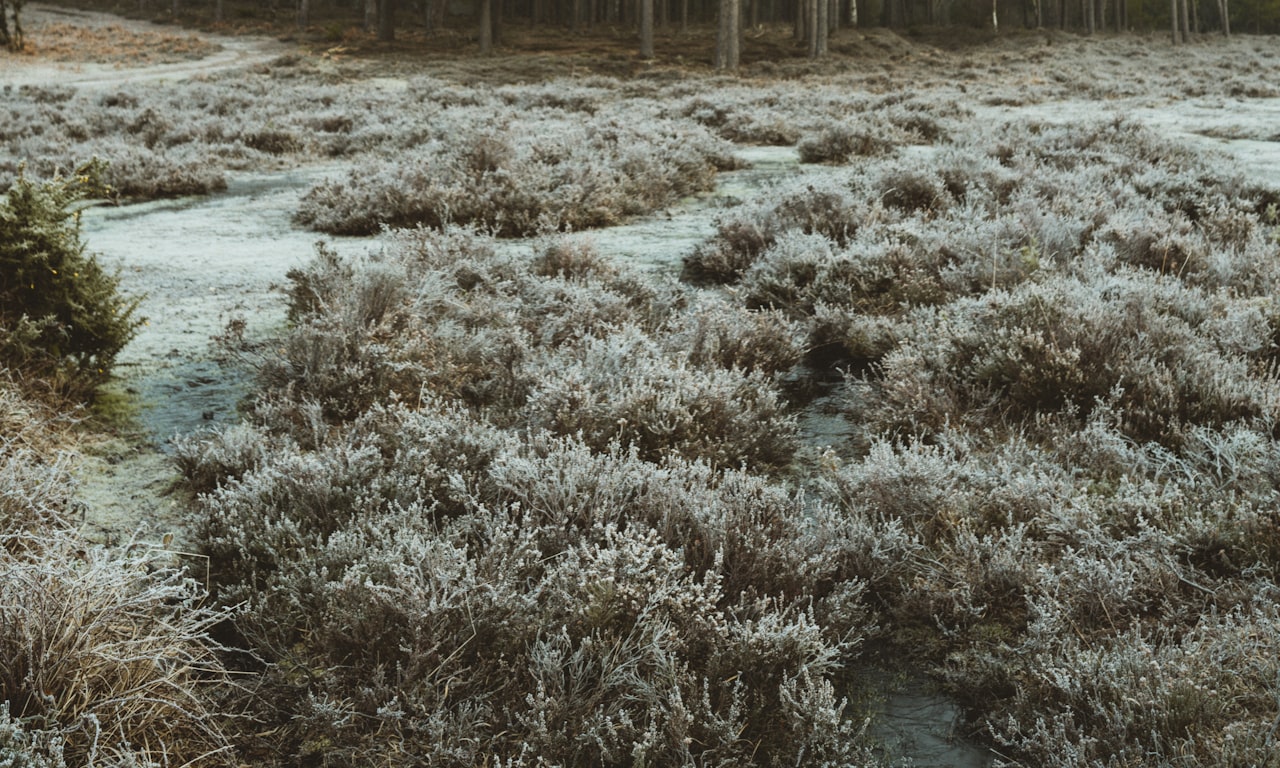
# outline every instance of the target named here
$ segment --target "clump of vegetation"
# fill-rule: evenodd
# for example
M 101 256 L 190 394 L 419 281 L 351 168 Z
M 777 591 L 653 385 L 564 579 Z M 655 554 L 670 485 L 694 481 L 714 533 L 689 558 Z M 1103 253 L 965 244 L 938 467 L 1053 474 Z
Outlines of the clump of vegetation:
M 794 423 L 772 381 L 800 357 L 782 320 L 736 323 L 730 310 L 699 300 L 694 320 L 681 320 L 688 297 L 673 284 L 647 278 L 580 246 L 553 241 L 530 260 L 499 254 L 488 237 L 451 229 L 399 232 L 379 258 L 350 264 L 327 252 L 292 277 L 297 355 L 263 368 L 265 386 L 250 428 L 191 437 L 179 446 L 179 461 L 201 495 L 194 522 L 220 603 L 247 605 L 235 627 L 268 665 L 261 671 L 272 694 L 257 700 L 258 716 L 278 725 L 278 747 L 303 756 L 322 750 L 358 761 L 381 760 L 401 750 L 442 760 L 474 762 L 483 754 L 514 760 L 605 761 L 635 758 L 680 764 L 714 759 L 773 765 L 811 755 L 841 765 L 872 759 L 835 681 L 871 625 L 867 614 L 844 611 L 839 632 L 825 628 L 826 572 L 804 500 L 758 473 L 784 466 L 795 449 Z M 343 357 L 302 353 L 321 346 Z M 755 336 L 768 344 L 752 357 Z
M 815 163 L 842 164 L 849 161 L 852 156 L 868 156 L 886 153 L 896 146 L 890 138 L 893 134 L 888 125 L 850 125 L 846 123 L 835 122 L 802 137 L 796 144 L 801 163 Z
M 541 118 L 528 114 L 518 132 L 496 132 L 491 124 L 444 137 L 412 152 L 354 169 L 345 181 L 326 180 L 308 192 L 297 214 L 299 223 L 334 234 L 370 234 L 385 226 L 477 225 L 503 236 L 522 236 L 549 230 L 580 230 L 614 224 L 630 216 L 646 213 L 709 187 L 716 171 L 736 164 L 726 146 L 690 126 L 650 119 L 643 123 L 600 115 L 586 119 Z
M 230 745 L 223 729 L 227 721 L 214 702 L 228 684 L 219 646 L 209 636 L 215 625 L 227 619 L 225 612 L 207 606 L 207 592 L 181 569 L 172 567 L 166 555 L 137 541 L 120 550 L 90 543 L 72 531 L 73 455 L 66 447 L 67 434 L 47 407 L 32 402 L 13 384 L 0 381 L 0 400 L 7 415 L 0 423 L 0 762 L 19 765 L 231 765 Z
M 134 335 L 141 321 L 135 315 L 137 301 L 120 295 L 117 278 L 102 268 L 94 256 L 86 253 L 79 232 L 79 217 L 73 206 L 94 188 L 95 166 L 72 178 L 59 178 L 43 183 L 20 177 L 0 202 L 0 363 L 33 382 L 39 381 L 60 395 L 87 396 L 108 376 L 117 354 Z

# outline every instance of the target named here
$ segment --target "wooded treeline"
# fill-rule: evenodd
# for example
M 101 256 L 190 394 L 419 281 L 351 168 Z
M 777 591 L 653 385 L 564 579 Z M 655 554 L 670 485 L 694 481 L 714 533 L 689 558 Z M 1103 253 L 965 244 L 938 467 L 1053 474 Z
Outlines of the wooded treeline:
M 300 22 L 310 24 L 312 13 L 323 7 L 336 11 L 347 10 L 371 29 L 410 22 L 433 29 L 489 15 L 490 24 L 554 25 L 583 31 L 602 25 L 686 31 L 690 24 L 733 23 L 728 17 L 737 16 L 740 28 L 752 28 L 762 24 L 794 24 L 799 30 L 796 37 L 809 38 L 807 30 L 821 15 L 831 31 L 848 26 L 903 28 L 939 26 L 1050 28 L 1081 32 L 1168 29 L 1174 13 L 1191 34 L 1229 30 L 1232 23 L 1245 32 L 1280 32 L 1280 0 L 1236 0 L 1228 6 L 1229 0 L 1170 0 L 1171 6 L 1157 0 L 827 0 L 826 4 L 812 0 L 296 0 Z M 277 9 L 287 0 L 268 0 Z
M 830 34 L 844 27 L 879 26 L 902 29 L 924 26 L 958 26 L 984 28 L 1051 28 L 1090 34 L 1094 32 L 1169 29 L 1176 44 L 1203 33 L 1231 34 L 1233 15 L 1237 26 L 1252 32 L 1280 31 L 1280 0 L 1169 0 L 1168 6 L 1157 0 L 362 0 L 297 0 L 299 25 L 308 26 L 317 3 L 327 2 L 335 12 L 347 7 L 383 40 L 393 40 L 398 19 L 408 17 L 431 32 L 449 24 L 477 23 L 479 48 L 486 52 L 500 41 L 504 24 L 549 25 L 585 31 L 600 26 L 629 27 L 638 31 L 640 56 L 653 58 L 655 29 L 687 33 L 691 24 L 716 24 L 715 67 L 727 70 L 738 66 L 744 30 L 767 24 L 791 24 L 796 38 L 814 58 L 827 54 Z
M 844 27 L 884 27 L 900 29 L 954 26 L 995 30 L 1048 28 L 1077 32 L 1170 30 L 1175 44 L 1209 32 L 1229 35 L 1233 30 L 1257 33 L 1280 33 L 1280 0 L 1135 0 L 260 0 L 236 4 L 235 15 L 253 19 L 260 13 L 274 17 L 295 15 L 299 27 L 311 26 L 320 16 L 330 21 L 346 18 L 385 41 L 394 40 L 397 28 L 412 26 L 434 33 L 448 26 L 473 28 L 482 53 L 501 43 L 504 27 L 545 25 L 587 32 L 600 27 L 633 29 L 639 37 L 639 54 L 645 58 L 655 57 L 655 33 L 687 33 L 692 25 L 716 24 L 715 67 L 728 70 L 738 66 L 744 31 L 765 25 L 791 24 L 796 41 L 814 58 L 827 54 L 830 34 Z M 229 20 L 231 0 L 138 0 L 138 12 L 162 8 L 176 16 L 197 8 L 219 22 Z M 23 37 L 19 13 L 24 0 L 0 0 L 0 46 L 21 49 Z

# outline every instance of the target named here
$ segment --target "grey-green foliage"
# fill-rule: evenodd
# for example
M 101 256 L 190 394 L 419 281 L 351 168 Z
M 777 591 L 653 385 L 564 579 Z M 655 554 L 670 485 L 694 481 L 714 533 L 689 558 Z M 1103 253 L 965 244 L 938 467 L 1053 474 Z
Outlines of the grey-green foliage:
M 784 467 L 796 450 L 796 427 L 777 386 L 801 356 L 794 325 L 775 313 L 753 313 L 624 268 L 579 243 L 551 240 L 527 258 L 497 251 L 493 240 L 468 230 L 419 230 L 396 233 L 380 257 L 352 263 L 326 252 L 292 276 L 290 331 L 279 359 L 263 361 L 261 395 L 248 425 L 189 438 L 178 447 L 179 463 L 200 495 L 193 525 L 220 603 L 244 606 L 235 628 L 268 665 L 259 715 L 279 726 L 280 748 L 303 759 L 322 753 L 358 762 L 424 759 L 463 766 L 492 756 L 511 764 L 784 765 L 800 760 L 839 766 L 870 760 L 837 677 L 873 624 L 870 614 L 833 595 L 855 596 L 858 583 L 829 569 L 807 500 L 758 473 Z
M 353 169 L 344 180 L 329 179 L 312 188 L 303 199 L 296 219 L 309 227 L 337 234 L 368 234 L 384 226 L 478 225 L 504 236 L 524 236 L 547 230 L 580 230 L 614 224 L 630 216 L 647 213 L 709 187 L 716 171 L 736 164 L 725 145 L 695 126 L 650 117 L 639 123 L 634 115 L 600 114 L 584 120 L 581 115 L 525 113 L 517 129 L 501 129 L 489 123 L 448 135 L 391 158 L 381 158 Z
M 677 460 L 658 465 L 623 450 L 597 452 L 577 440 L 544 436 L 521 439 L 440 404 L 374 409 L 311 450 L 282 446 L 202 498 L 197 525 L 221 599 L 247 605 L 236 624 L 258 652 L 276 665 L 266 672 L 274 706 L 261 714 L 284 726 L 289 749 L 395 761 L 402 751 L 462 765 L 491 754 L 505 760 L 617 764 L 640 759 L 670 765 L 707 765 L 743 761 L 779 766 L 805 754 L 838 764 L 858 764 L 867 757 L 832 680 L 867 628 L 854 623 L 827 633 L 809 606 L 826 570 L 816 540 L 807 544 L 804 505 L 762 479 Z

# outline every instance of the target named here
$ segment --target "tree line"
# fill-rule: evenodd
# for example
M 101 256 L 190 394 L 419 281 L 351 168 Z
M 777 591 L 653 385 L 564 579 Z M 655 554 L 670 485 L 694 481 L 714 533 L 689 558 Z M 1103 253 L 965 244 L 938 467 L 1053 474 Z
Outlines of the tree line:
M 739 64 L 743 31 L 765 24 L 792 24 L 795 38 L 815 58 L 827 54 L 830 34 L 844 27 L 877 26 L 900 29 L 928 26 L 984 27 L 997 31 L 1003 28 L 1050 28 L 1090 34 L 1105 31 L 1170 29 L 1174 42 L 1185 42 L 1195 35 L 1215 32 L 1230 36 L 1233 16 L 1248 32 L 1280 32 L 1280 0 L 1212 0 L 1169 0 L 1168 7 L 1158 0 L 362 0 L 296 0 L 299 25 L 307 26 L 317 3 L 328 2 L 335 9 L 346 7 L 363 14 L 364 27 L 385 41 L 394 40 L 398 15 L 413 17 L 430 32 L 443 27 L 448 18 L 469 18 L 478 25 L 477 40 L 483 53 L 500 44 L 504 24 L 551 25 L 587 31 L 600 26 L 632 28 L 638 35 L 640 56 L 653 58 L 656 28 L 687 33 L 691 24 L 716 24 L 716 68 L 732 69 Z
M 394 40 L 397 28 L 411 22 L 433 33 L 448 24 L 473 24 L 480 50 L 486 53 L 501 44 L 503 29 L 511 24 L 556 26 L 583 32 L 602 26 L 631 28 L 638 36 L 640 57 L 653 58 L 657 29 L 687 33 L 691 25 L 716 24 L 716 68 L 733 69 L 739 64 L 744 31 L 765 24 L 790 24 L 796 39 L 814 59 L 827 53 L 830 34 L 843 27 L 879 26 L 898 29 L 932 26 L 983 27 L 997 31 L 1010 28 L 1049 28 L 1086 33 L 1166 28 L 1176 43 L 1210 31 L 1230 35 L 1233 26 L 1253 33 L 1280 32 L 1280 0 L 1170 0 L 1167 5 L 1160 0 L 260 0 L 256 5 L 274 12 L 296 13 L 298 25 L 308 27 L 321 10 L 329 16 L 348 16 L 384 41 Z M 16 51 L 24 42 L 20 14 L 24 0 L 0 0 L 0 44 Z M 165 0 L 175 17 L 191 3 L 209 6 L 216 21 L 224 21 L 228 0 Z M 138 0 L 139 11 L 147 11 L 147 0 Z

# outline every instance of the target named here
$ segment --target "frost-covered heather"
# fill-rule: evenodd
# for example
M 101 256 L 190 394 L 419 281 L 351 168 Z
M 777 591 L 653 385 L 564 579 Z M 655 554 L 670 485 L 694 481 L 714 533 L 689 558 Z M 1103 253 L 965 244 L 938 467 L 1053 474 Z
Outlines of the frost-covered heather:
M 53 767 L 71 765 L 152 766 L 180 764 L 207 766 L 231 764 L 229 743 L 223 731 L 225 719 L 214 704 L 218 691 L 228 688 L 219 648 L 208 636 L 214 625 L 228 618 L 224 612 L 206 606 L 207 592 L 183 571 L 169 566 L 164 555 L 137 542 L 121 550 L 89 543 L 71 531 L 72 455 L 56 448 L 65 441 L 47 409 L 28 402 L 8 383 L 0 385 L 0 400 L 7 415 L 0 423 L 0 763 Z
M 495 423 L 576 435 L 600 450 L 614 442 L 637 448 L 646 459 L 674 453 L 724 466 L 785 466 L 795 448 L 795 423 L 781 402 L 776 379 L 800 359 L 795 329 L 780 318 L 703 301 L 685 318 L 691 292 L 668 280 L 653 279 L 583 254 L 565 256 L 567 245 L 552 243 L 535 260 L 497 253 L 492 240 L 465 230 L 400 232 L 387 254 L 357 267 L 324 252 L 310 267 L 293 273 L 292 316 L 297 328 L 282 344 L 283 354 L 263 364 L 263 381 L 317 405 L 328 420 L 346 420 L 391 397 L 410 402 L 431 394 L 461 401 L 484 412 Z
M 620 450 L 597 452 L 574 439 L 503 432 L 442 403 L 375 408 L 310 450 L 297 445 L 275 451 L 201 499 L 198 525 L 223 600 L 249 600 L 236 625 L 268 663 L 260 716 L 282 727 L 282 747 L 304 756 L 318 749 L 358 762 L 385 761 L 400 753 L 452 764 L 472 764 L 488 757 L 519 764 L 623 761 L 638 757 L 663 764 L 700 764 L 709 760 L 781 765 L 805 755 L 843 765 L 870 759 L 832 682 L 866 630 L 864 614 L 842 612 L 843 631 L 826 631 L 820 551 L 806 543 L 804 505 L 760 478 L 676 460 L 657 465 Z
M 1277 191 L 1244 182 L 1221 159 L 1201 157 L 1128 120 L 1062 124 L 1019 123 L 977 133 L 957 132 L 928 155 L 894 153 L 829 176 L 835 184 L 785 184 L 724 215 L 717 234 L 685 262 L 686 280 L 729 285 L 744 309 L 773 309 L 808 327 L 813 364 L 845 371 L 838 397 L 856 434 L 815 469 L 816 496 L 835 510 L 814 520 L 836 578 L 866 585 L 859 598 L 877 617 L 886 646 L 931 654 L 954 692 L 969 706 L 974 730 L 989 736 L 1014 765 L 1187 764 L 1268 764 L 1280 709 L 1274 658 L 1280 548 L 1275 545 L 1280 391 L 1274 367 L 1280 246 L 1274 211 Z
M 386 761 L 402 751 L 435 761 L 471 765 L 489 755 L 514 764 L 623 762 L 784 765 L 808 759 L 850 766 L 872 760 L 858 718 L 835 687 L 874 623 L 858 602 L 859 582 L 836 579 L 811 528 L 816 515 L 830 515 L 756 470 L 784 466 L 795 449 L 795 426 L 775 383 L 801 356 L 793 325 L 774 313 L 750 313 L 615 263 L 580 243 L 552 240 L 537 245 L 532 257 L 496 253 L 493 239 L 460 229 L 397 232 L 379 258 L 352 264 L 327 253 L 291 276 L 294 330 L 284 342 L 286 357 L 263 365 L 264 392 L 248 425 L 184 440 L 178 459 L 200 496 L 193 522 L 220 602 L 247 606 L 235 625 L 266 663 L 259 716 L 280 727 L 281 748 L 303 756 L 321 748 L 355 762 Z M 321 670 L 302 682 L 297 669 Z
M 446 133 L 412 150 L 358 164 L 343 180 L 326 180 L 307 192 L 296 217 L 300 223 L 319 230 L 339 234 L 370 234 L 385 226 L 477 224 L 504 236 L 521 236 L 549 230 L 580 230 L 614 224 L 630 216 L 651 212 L 678 199 L 709 188 L 717 170 L 735 165 L 728 146 L 696 126 L 664 120 L 635 107 L 625 112 L 615 110 L 590 116 L 521 112 L 501 115 L 497 122 Z

